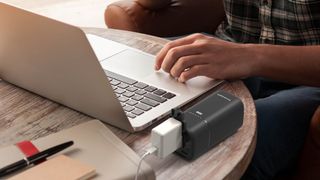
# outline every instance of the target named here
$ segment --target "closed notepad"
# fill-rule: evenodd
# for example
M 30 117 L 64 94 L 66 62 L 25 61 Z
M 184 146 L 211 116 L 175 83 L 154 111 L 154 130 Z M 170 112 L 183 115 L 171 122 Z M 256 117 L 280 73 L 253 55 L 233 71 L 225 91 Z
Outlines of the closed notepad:
M 91 166 L 83 163 L 79 161 L 68 157 L 64 155 L 60 155 L 58 156 L 50 159 L 17 175 L 9 179 L 10 180 L 66 180 L 85 180 L 95 175 L 95 169 Z

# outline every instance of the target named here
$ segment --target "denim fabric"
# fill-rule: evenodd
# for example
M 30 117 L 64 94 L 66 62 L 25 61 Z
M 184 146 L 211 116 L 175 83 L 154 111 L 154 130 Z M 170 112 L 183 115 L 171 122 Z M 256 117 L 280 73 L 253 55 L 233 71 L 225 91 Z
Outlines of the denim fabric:
M 287 84 L 276 82 L 261 78 L 252 78 L 245 80 L 245 83 L 252 94 L 255 100 L 257 115 L 257 122 L 258 126 L 257 137 L 257 144 L 253 158 L 249 166 L 242 179 L 255 179 L 264 180 L 276 178 L 279 174 L 285 174 L 293 172 L 297 159 L 299 153 L 302 149 L 312 115 L 317 107 L 320 103 L 320 88 L 300 86 L 295 86 Z

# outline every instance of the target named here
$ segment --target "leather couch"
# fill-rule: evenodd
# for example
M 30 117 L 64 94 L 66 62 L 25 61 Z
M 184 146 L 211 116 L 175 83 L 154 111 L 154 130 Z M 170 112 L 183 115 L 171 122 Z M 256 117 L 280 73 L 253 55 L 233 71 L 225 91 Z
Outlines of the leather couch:
M 213 19 L 222 20 L 224 17 L 221 12 L 213 11 L 217 6 L 222 6 L 222 1 L 204 0 L 198 1 L 200 0 L 121 0 L 108 6 L 105 12 L 105 20 L 107 27 L 112 28 L 133 31 L 164 37 L 176 36 L 198 32 L 204 32 L 213 33 L 213 30 L 218 26 L 220 22 L 214 22 Z M 310 129 L 297 166 L 298 168 L 293 178 L 291 177 L 288 179 L 320 179 L 320 105 L 312 118 L 310 125 Z
M 223 6 L 222 1 L 202 0 L 200 4 L 198 0 L 122 0 L 108 6 L 105 12 L 105 22 L 109 28 L 113 28 L 134 31 L 164 37 L 174 36 L 198 32 L 212 32 L 221 22 L 213 22 L 213 19 L 223 19 L 224 16 L 216 18 L 217 16 L 223 14 L 223 9 L 221 8 L 221 12 L 211 10 L 216 6 Z

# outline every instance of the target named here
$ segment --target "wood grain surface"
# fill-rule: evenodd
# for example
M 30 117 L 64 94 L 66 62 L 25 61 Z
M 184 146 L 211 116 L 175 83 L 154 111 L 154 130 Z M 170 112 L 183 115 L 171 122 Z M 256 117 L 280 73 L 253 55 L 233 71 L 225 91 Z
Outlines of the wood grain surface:
M 254 151 L 256 140 L 256 117 L 254 103 L 250 94 L 244 85 L 241 81 L 226 82 L 221 88 L 239 97 L 244 102 L 244 121 L 243 125 L 238 132 L 218 145 L 206 154 L 193 161 L 187 161 L 174 154 L 164 159 L 159 159 L 153 156 L 146 157 L 146 161 L 156 172 L 157 179 L 184 179 L 239 179 L 244 172 L 250 161 Z M 79 112 L 75 111 L 51 101 L 10 84 L 4 81 L 0 80 L 0 148 L 23 140 L 31 140 L 36 139 L 93 119 Z M 167 40 L 147 35 L 131 32 L 110 29 L 82 28 L 88 33 L 99 35 L 106 38 L 126 44 L 152 54 L 156 54 L 167 41 Z M 150 146 L 149 142 L 151 127 L 141 132 L 132 134 L 107 125 L 111 130 L 139 155 L 143 154 L 146 148 Z

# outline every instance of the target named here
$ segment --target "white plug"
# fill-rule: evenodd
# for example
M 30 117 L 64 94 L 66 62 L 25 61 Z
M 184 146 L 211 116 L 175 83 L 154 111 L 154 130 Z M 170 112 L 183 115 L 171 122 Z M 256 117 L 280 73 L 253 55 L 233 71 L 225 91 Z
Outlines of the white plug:
M 155 154 L 160 158 L 164 158 L 182 146 L 182 123 L 179 121 L 173 118 L 169 118 L 169 119 L 165 121 L 156 127 L 152 129 L 151 136 L 151 143 L 152 145 L 141 158 L 141 159 L 138 166 L 135 178 L 135 180 L 137 180 L 142 162 L 145 157 L 151 154 Z
M 179 121 L 173 118 L 169 118 L 169 119 L 165 121 L 156 127 L 152 129 L 151 136 L 151 142 L 152 146 L 156 147 L 157 149 L 156 155 L 161 158 L 164 158 L 175 151 L 182 146 L 182 123 Z

